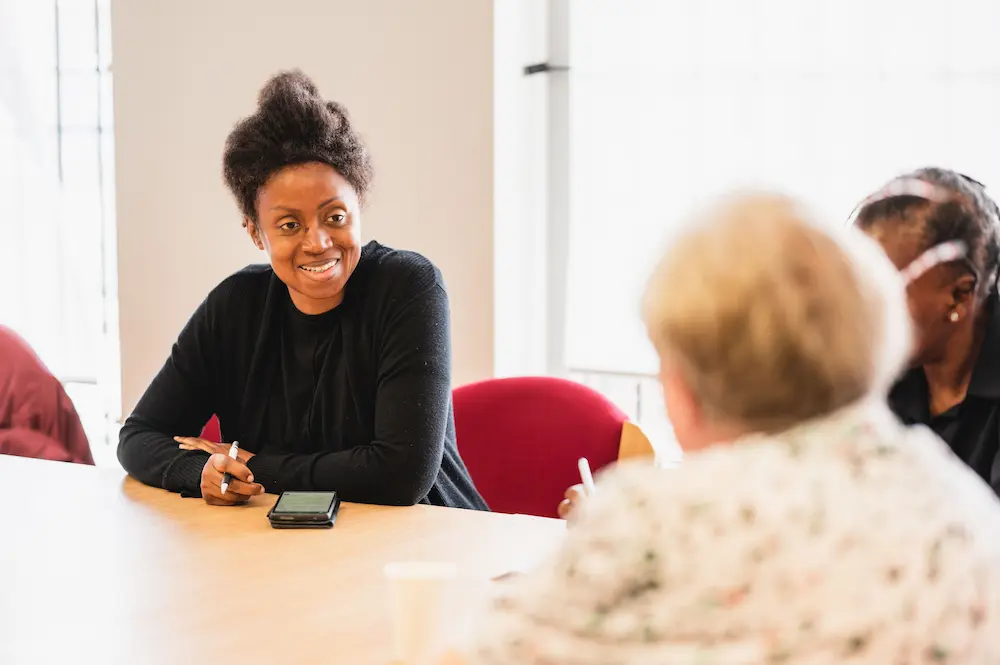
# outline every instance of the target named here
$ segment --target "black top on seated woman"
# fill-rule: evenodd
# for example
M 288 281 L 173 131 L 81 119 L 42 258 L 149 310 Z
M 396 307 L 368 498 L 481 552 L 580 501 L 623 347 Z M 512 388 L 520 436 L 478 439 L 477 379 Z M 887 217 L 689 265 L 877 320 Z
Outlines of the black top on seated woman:
M 440 272 L 423 256 L 361 241 L 361 208 L 373 174 L 368 154 L 342 106 L 322 99 L 312 82 L 298 71 L 276 75 L 260 93 L 257 112 L 240 122 L 226 139 L 224 178 L 236 199 L 251 241 L 268 255 L 269 265 L 251 266 L 227 278 L 210 293 L 185 326 L 166 361 L 121 430 L 118 457 L 126 470 L 144 483 L 203 498 L 211 504 L 239 504 L 255 494 L 288 490 L 336 490 L 344 500 L 391 505 L 422 503 L 478 509 L 486 509 L 457 451 L 451 401 L 449 307 Z M 239 460 L 226 457 L 229 446 L 196 438 L 211 415 L 218 415 L 224 441 L 240 441 Z M 220 489 L 221 475 L 228 470 L 235 478 L 224 496 Z

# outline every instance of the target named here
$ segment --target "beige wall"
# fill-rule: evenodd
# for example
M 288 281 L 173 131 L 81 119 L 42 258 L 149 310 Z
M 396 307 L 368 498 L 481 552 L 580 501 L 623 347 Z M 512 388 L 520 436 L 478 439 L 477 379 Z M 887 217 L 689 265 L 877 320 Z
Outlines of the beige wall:
M 113 3 L 119 289 L 123 403 L 126 415 L 164 359 L 180 327 L 209 290 L 224 276 L 250 262 L 263 260 L 244 235 L 236 208 L 221 181 L 220 164 L 224 138 L 235 121 L 252 110 L 257 89 L 272 72 L 298 66 L 315 79 L 323 93 L 345 104 L 368 141 L 376 163 L 376 188 L 363 220 L 365 237 L 425 253 L 443 270 L 451 295 L 456 383 L 487 377 L 493 373 L 493 1 L 487 0 L 125 0 Z

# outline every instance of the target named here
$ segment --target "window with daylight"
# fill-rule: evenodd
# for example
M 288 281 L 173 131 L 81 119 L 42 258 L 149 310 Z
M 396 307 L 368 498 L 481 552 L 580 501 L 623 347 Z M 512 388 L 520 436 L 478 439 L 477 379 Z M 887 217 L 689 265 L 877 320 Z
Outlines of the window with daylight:
M 566 310 L 558 312 L 551 348 L 561 355 L 562 370 L 608 394 L 662 444 L 672 440 L 655 374 L 657 362 L 639 316 L 639 301 L 649 270 L 681 220 L 706 199 L 735 188 L 775 188 L 803 198 L 832 222 L 845 221 L 859 200 L 904 170 L 932 164 L 957 169 L 1000 191 L 1000 50 L 994 46 L 1000 23 L 1000 1 L 960 0 L 947 5 L 927 0 L 799 0 L 550 0 L 551 64 L 568 65 L 568 71 L 550 74 L 550 160 L 550 196 L 558 202 L 550 221 L 565 248 L 548 257 L 560 267 L 554 292 L 565 291 Z
M 922 0 L 688 0 L 661 2 L 645 0 L 574 0 L 566 3 L 569 58 L 566 89 L 569 135 L 568 266 L 564 360 L 570 370 L 644 374 L 655 372 L 655 359 L 638 316 L 638 301 L 648 272 L 673 225 L 706 198 L 735 187 L 773 187 L 804 198 L 831 221 L 845 220 L 859 200 L 900 172 L 929 164 L 954 168 L 1000 190 L 1000 50 L 995 46 L 1000 23 L 1000 1 L 960 0 L 947 4 Z
M 118 409 L 118 377 L 115 254 L 113 199 L 113 139 L 109 0 L 0 0 L 0 275 L 0 321 L 25 337 L 55 374 L 63 380 L 78 409 L 98 459 Z

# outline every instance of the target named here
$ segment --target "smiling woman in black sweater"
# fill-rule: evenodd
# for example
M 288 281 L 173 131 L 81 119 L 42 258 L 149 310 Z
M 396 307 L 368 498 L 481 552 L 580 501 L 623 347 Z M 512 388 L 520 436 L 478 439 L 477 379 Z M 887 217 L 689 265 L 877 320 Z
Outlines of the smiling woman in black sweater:
M 361 206 L 373 175 L 368 154 L 342 107 L 322 99 L 312 82 L 298 71 L 276 75 L 261 91 L 256 113 L 240 122 L 226 140 L 224 177 L 239 204 L 251 241 L 268 255 L 270 265 L 248 267 L 225 280 L 210 293 L 183 329 L 166 362 L 121 430 L 118 457 L 127 471 L 142 482 L 223 505 L 245 502 L 251 495 L 289 490 L 335 490 L 347 501 L 397 505 L 423 503 L 477 509 L 486 509 L 457 451 L 451 403 L 449 314 L 447 297 L 439 271 L 423 256 L 361 241 Z M 226 457 L 229 446 L 195 438 L 211 414 L 218 415 L 224 440 L 241 442 L 238 461 Z M 219 489 L 222 474 L 228 470 L 235 478 L 225 496 Z

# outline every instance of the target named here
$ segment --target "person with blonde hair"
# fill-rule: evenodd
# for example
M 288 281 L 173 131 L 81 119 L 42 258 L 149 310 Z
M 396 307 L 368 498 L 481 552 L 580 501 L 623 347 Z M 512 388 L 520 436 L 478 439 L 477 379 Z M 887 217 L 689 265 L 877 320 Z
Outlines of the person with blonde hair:
M 989 488 L 925 427 L 905 428 L 887 409 L 885 396 L 909 354 L 909 324 L 901 279 L 876 245 L 855 229 L 822 228 L 792 198 L 754 193 L 727 199 L 704 214 L 672 245 L 655 271 L 644 300 L 644 316 L 660 359 L 666 407 L 686 459 L 675 471 L 625 464 L 604 475 L 593 498 L 580 505 L 563 547 L 548 564 L 514 581 L 492 609 L 468 657 L 480 664 L 661 665 L 793 663 L 799 665 L 922 663 L 1000 664 L 1000 507 Z

